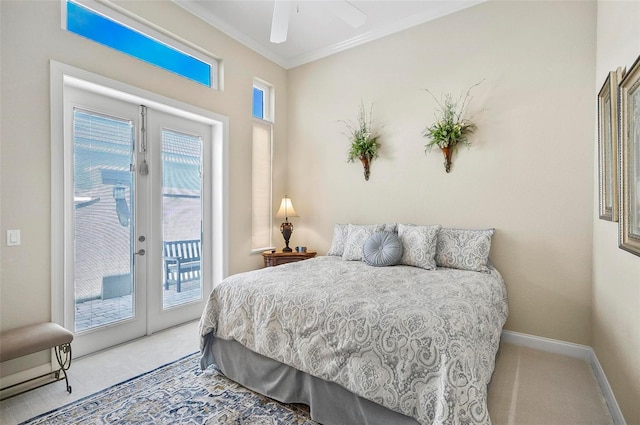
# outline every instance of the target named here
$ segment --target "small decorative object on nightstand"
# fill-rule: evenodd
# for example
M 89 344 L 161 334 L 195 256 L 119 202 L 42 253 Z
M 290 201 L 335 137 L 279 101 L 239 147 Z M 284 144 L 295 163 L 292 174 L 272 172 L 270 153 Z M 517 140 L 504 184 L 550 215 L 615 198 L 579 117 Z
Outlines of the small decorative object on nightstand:
M 264 263 L 265 267 L 270 267 L 288 263 L 300 261 L 313 258 L 318 254 L 314 251 L 307 251 L 302 252 L 280 252 L 264 251 L 262 255 L 264 259 Z

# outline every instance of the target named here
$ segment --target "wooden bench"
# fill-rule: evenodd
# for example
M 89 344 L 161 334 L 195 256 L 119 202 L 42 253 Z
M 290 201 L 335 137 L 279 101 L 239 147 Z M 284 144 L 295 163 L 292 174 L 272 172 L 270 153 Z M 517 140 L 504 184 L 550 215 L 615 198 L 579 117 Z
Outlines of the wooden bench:
M 70 367 L 72 358 L 71 349 L 71 343 L 74 337 L 72 332 L 55 323 L 47 322 L 29 325 L 0 332 L 0 362 L 3 362 L 38 352 L 53 348 L 59 366 L 58 370 L 3 388 L 5 390 L 54 374 L 54 380 L 30 389 L 62 380 L 61 373 L 66 383 L 66 389 L 70 394 L 72 390 L 68 380 L 67 371 Z
M 181 287 L 182 283 L 200 278 L 201 260 L 201 240 L 180 240 L 178 241 L 165 241 L 163 250 L 164 254 L 164 271 L 165 289 L 168 290 L 170 285 L 175 283 L 177 292 L 181 292 Z

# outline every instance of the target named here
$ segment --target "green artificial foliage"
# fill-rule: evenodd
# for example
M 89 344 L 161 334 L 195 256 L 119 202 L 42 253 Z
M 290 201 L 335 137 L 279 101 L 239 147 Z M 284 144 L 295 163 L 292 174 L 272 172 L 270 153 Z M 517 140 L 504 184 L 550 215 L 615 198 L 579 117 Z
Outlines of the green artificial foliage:
M 364 157 L 369 160 L 379 157 L 378 151 L 381 145 L 378 141 L 379 137 L 372 128 L 372 114 L 373 104 L 370 109 L 368 117 L 363 103 L 361 103 L 357 122 L 343 121 L 348 130 L 348 136 L 351 142 L 348 152 L 348 161 L 353 162 L 357 159 Z
M 458 144 L 471 145 L 468 136 L 476 130 L 476 125 L 468 119 L 464 118 L 467 107 L 471 99 L 470 94 L 472 89 L 482 82 L 479 82 L 470 87 L 465 94 L 461 94 L 459 98 L 455 101 L 452 95 L 448 93 L 443 95 L 439 101 L 430 90 L 426 90 L 434 99 L 438 106 L 435 114 L 436 120 L 432 125 L 426 128 L 423 132 L 423 136 L 429 140 L 425 146 L 425 150 L 428 151 L 435 146 L 442 148 L 448 147 L 455 148 Z

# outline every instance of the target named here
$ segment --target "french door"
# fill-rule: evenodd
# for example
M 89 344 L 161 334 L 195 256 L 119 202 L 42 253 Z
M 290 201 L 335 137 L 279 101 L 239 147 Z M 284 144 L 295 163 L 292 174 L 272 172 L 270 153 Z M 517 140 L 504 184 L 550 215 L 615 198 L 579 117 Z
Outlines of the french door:
M 64 105 L 65 137 L 65 210 L 64 325 L 75 332 L 74 356 L 80 356 L 142 336 L 199 317 L 212 284 L 210 265 L 202 254 L 212 250 L 211 238 L 203 230 L 211 228 L 204 206 L 211 196 L 211 159 L 212 127 L 181 114 L 76 87 L 66 87 Z

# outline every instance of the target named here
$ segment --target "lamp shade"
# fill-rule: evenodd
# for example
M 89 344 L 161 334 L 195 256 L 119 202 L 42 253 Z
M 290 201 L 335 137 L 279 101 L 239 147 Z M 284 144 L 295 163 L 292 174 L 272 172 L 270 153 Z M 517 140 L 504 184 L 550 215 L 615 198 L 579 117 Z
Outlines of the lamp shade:
M 299 217 L 295 210 L 290 197 L 286 196 L 282 199 L 281 204 L 276 214 L 276 218 Z

